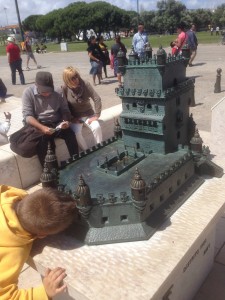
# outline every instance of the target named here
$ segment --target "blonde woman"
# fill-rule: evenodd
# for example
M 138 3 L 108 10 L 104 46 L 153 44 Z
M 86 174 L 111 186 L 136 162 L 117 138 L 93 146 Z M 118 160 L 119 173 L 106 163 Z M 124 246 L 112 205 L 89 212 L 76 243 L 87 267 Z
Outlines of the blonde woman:
M 102 105 L 100 96 L 96 92 L 88 81 L 82 79 L 78 71 L 74 67 L 70 66 L 65 68 L 63 72 L 63 78 L 64 84 L 62 87 L 63 96 L 68 102 L 73 118 L 71 125 L 70 125 L 76 136 L 79 147 L 83 150 L 88 149 L 88 146 L 82 134 L 82 129 L 84 124 L 88 126 L 91 130 L 93 134 L 96 144 L 101 143 L 102 141 L 102 131 L 98 120 L 100 116 L 101 112 Z M 94 109 L 90 101 L 92 99 L 94 103 Z

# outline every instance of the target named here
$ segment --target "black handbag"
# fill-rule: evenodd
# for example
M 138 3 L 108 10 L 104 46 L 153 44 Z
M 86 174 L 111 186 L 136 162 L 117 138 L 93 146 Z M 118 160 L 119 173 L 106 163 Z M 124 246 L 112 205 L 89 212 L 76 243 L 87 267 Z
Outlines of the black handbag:
M 34 127 L 28 124 L 27 124 L 19 130 L 10 135 L 9 139 L 10 145 L 11 150 L 21 156 L 27 158 L 29 158 L 37 154 L 37 146 L 40 141 L 40 140 L 43 135 L 43 133 Z

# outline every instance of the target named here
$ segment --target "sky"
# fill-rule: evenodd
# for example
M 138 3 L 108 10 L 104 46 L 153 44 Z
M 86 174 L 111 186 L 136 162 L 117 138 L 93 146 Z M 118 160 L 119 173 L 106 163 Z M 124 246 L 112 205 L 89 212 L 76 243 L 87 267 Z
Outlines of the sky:
M 31 15 L 41 14 L 45 14 L 55 9 L 64 8 L 69 4 L 78 1 L 64 0 L 17 0 L 18 5 L 20 14 L 21 21 Z M 16 10 L 15 0 L 0 0 L 0 26 L 4 26 L 14 24 L 18 24 L 18 20 Z M 129 10 L 133 10 L 137 11 L 137 3 L 139 3 L 139 11 L 144 10 L 152 10 L 156 9 L 157 0 L 103 0 L 106 2 L 110 3 L 123 9 Z M 210 9 L 214 9 L 221 4 L 225 3 L 225 0 L 179 0 L 189 9 L 195 9 L 199 8 Z M 87 3 L 95 1 L 92 0 L 86 0 Z

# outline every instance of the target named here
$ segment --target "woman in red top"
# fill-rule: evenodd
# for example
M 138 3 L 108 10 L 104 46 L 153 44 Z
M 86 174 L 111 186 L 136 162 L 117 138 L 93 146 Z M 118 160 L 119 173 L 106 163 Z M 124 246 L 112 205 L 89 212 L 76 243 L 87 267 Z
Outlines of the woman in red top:
M 177 39 L 178 54 L 180 54 L 182 52 L 182 48 L 185 44 L 187 40 L 187 36 L 188 37 L 185 31 L 185 25 L 184 23 L 180 23 L 177 27 L 178 38 Z
M 20 49 L 16 43 L 15 44 L 15 39 L 12 37 L 8 37 L 6 42 L 7 42 L 6 52 L 7 52 L 8 61 L 11 71 L 12 84 L 15 85 L 16 83 L 16 70 L 18 70 L 20 78 L 20 81 L 22 85 L 25 85 L 25 80 L 22 68 L 22 60 L 20 54 Z

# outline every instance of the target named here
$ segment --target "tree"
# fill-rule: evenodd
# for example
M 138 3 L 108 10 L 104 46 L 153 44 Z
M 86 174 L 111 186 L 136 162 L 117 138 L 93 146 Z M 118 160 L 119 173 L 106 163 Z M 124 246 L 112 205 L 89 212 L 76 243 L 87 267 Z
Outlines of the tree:
M 46 36 L 53 38 L 57 38 L 58 40 L 58 42 L 60 42 L 62 38 L 61 26 L 59 22 L 57 22 L 57 18 L 59 18 L 62 11 L 62 9 L 57 9 L 59 10 L 54 10 L 51 12 L 37 19 L 36 24 L 39 31 L 40 31 Z
M 221 27 L 225 26 L 225 4 L 223 4 L 217 7 L 212 15 L 212 20 L 213 24 L 217 25 L 215 26 L 219 26 Z
M 23 30 L 26 31 L 38 31 L 38 29 L 36 24 L 37 20 L 43 15 L 31 15 L 25 19 L 22 23 Z

